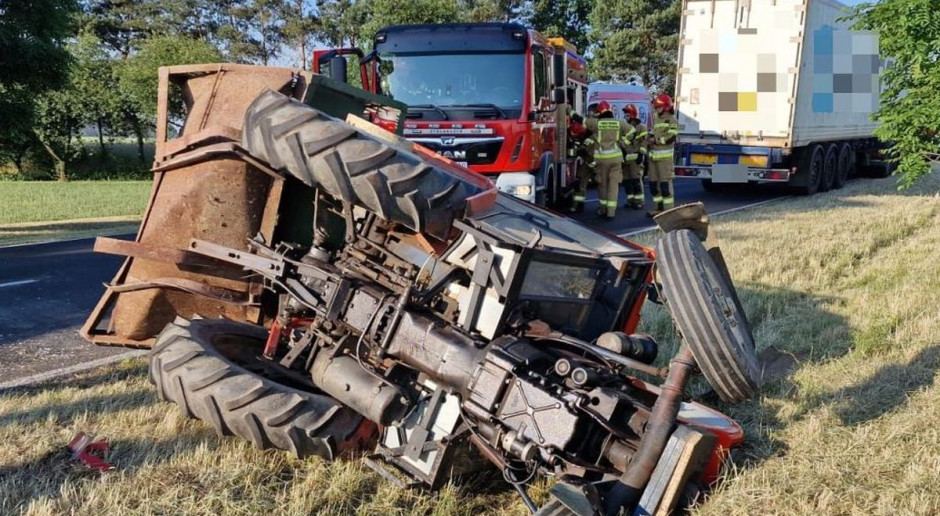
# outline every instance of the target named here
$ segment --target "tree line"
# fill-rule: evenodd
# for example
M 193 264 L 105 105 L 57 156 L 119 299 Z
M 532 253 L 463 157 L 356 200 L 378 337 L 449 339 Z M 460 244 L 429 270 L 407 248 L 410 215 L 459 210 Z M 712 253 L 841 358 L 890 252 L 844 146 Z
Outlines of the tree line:
M 107 160 L 109 142 L 119 138 L 136 142 L 138 162 L 146 168 L 144 145 L 154 129 L 157 70 L 158 66 L 220 61 L 266 65 L 277 64 L 308 68 L 313 47 L 357 46 L 367 50 L 377 29 L 389 24 L 495 21 L 518 21 L 554 36 L 563 36 L 581 49 L 593 54 L 592 71 L 598 79 L 638 77 L 646 83 L 670 82 L 675 52 L 679 0 L 639 0 L 608 2 L 593 0 L 345 0 L 9 0 L 0 5 L 0 95 L 0 161 L 22 172 L 28 162 L 46 164 L 58 179 L 68 179 L 70 163 L 89 152 L 79 136 L 84 128 L 94 128 L 98 139 L 91 151 Z
M 4 0 L 0 5 L 0 165 L 10 164 L 20 172 L 28 161 L 46 164 L 58 179 L 68 179 L 70 163 L 90 151 L 78 136 L 84 128 L 95 127 L 98 141 L 91 149 L 106 161 L 109 142 L 121 137 L 136 143 L 139 168 L 145 169 L 144 141 L 153 133 L 156 104 L 158 66 L 222 61 L 308 68 L 313 48 L 355 46 L 368 50 L 377 29 L 389 24 L 497 21 L 518 21 L 551 36 L 563 36 L 588 57 L 593 78 L 604 80 L 627 80 L 634 77 L 659 91 L 672 92 L 674 82 L 681 0 L 385 0 Z M 882 136 L 901 142 L 907 152 L 901 164 L 924 173 L 911 154 L 936 156 L 937 115 L 937 38 L 940 30 L 940 12 L 931 7 L 932 0 L 883 0 L 857 7 L 854 15 L 860 26 L 882 31 L 882 47 L 897 59 L 897 65 L 888 75 L 891 112 L 881 112 Z M 911 115 L 924 126 L 911 133 Z M 899 22 L 905 24 L 905 30 L 894 30 Z

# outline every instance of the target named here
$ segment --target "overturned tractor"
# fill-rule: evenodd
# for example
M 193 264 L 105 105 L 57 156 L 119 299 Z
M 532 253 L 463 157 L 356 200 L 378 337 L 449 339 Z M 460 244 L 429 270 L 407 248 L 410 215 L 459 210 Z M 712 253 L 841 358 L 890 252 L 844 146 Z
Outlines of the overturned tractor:
M 595 231 L 568 218 L 496 192 L 489 181 L 375 126 L 400 127 L 405 108 L 391 101 L 302 71 L 232 65 L 162 68 L 155 187 L 136 242 L 99 239 L 96 250 L 129 256 L 82 331 L 95 343 L 151 347 L 150 375 L 161 397 L 225 435 L 236 434 L 260 446 L 331 459 L 347 451 L 364 451 L 367 463 L 392 482 L 435 489 L 454 476 L 485 467 L 499 467 L 532 510 L 545 514 L 666 513 L 689 501 L 716 476 L 722 458 L 742 437 L 740 427 L 727 417 L 682 397 L 689 375 L 701 370 L 723 400 L 737 402 L 755 394 L 759 374 L 752 336 L 717 248 L 706 248 L 707 220 L 699 206 L 680 208 L 659 219 L 665 231 L 655 251 Z M 658 348 L 653 336 L 635 334 L 640 307 L 649 295 L 668 306 L 684 342 L 665 368 L 655 366 Z M 526 483 L 540 474 L 557 477 L 550 503 L 538 510 L 526 494 Z M 167 139 L 167 126 L 182 124 L 176 138 Z M 640 379 L 661 379 L 661 387 Z

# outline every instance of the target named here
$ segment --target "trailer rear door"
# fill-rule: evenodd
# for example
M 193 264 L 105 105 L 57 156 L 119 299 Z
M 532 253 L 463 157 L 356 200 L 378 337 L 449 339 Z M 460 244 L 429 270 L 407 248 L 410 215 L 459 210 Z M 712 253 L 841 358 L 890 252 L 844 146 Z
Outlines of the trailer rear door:
M 726 143 L 781 147 L 786 145 L 791 134 L 792 106 L 799 62 L 805 11 L 802 0 L 685 0 L 683 4 L 677 84 L 678 116 L 682 143 Z

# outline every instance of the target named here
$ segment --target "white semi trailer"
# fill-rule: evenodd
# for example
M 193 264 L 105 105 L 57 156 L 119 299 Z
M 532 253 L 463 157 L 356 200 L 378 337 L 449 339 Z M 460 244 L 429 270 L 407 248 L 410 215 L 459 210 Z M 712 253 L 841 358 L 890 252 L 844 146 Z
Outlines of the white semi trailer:
M 677 102 L 680 130 L 676 169 L 677 176 L 702 179 L 706 188 L 723 183 L 785 183 L 804 195 L 842 187 L 849 177 L 864 170 L 887 176 L 890 167 L 881 158 L 879 142 L 873 137 L 876 124 L 871 117 L 879 108 L 881 61 L 877 33 L 850 30 L 849 9 L 834 0 L 683 0 L 677 78 Z

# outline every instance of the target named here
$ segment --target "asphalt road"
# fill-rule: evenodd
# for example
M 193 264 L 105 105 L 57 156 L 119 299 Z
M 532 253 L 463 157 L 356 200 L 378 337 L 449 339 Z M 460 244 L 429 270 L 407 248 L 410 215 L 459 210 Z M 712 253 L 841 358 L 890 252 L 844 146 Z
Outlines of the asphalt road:
M 707 212 L 712 214 L 776 198 L 788 194 L 785 190 L 779 187 L 767 186 L 739 188 L 729 188 L 720 192 L 707 192 L 703 189 L 699 180 L 691 179 L 674 180 L 676 205 L 698 201 L 704 202 Z M 636 210 L 620 207 L 614 220 L 603 219 L 594 214 L 598 206 L 596 190 L 591 190 L 587 196 L 588 200 L 584 213 L 573 215 L 580 221 L 611 233 L 622 234 L 653 226 L 653 222 L 646 215 L 646 210 Z M 645 191 L 647 196 L 647 210 L 654 208 L 647 187 Z M 625 202 L 625 192 L 621 189 L 620 196 L 621 207 Z
M 85 342 L 78 334 L 78 330 L 104 290 L 103 284 L 110 281 L 122 261 L 121 257 L 92 253 L 93 238 L 73 241 L 0 248 L 0 384 L 45 372 L 128 352 L 125 348 L 98 347 Z M 710 214 L 767 200 L 781 195 L 782 191 L 771 189 L 715 193 L 705 192 L 697 180 L 676 181 L 677 204 L 702 200 Z M 596 193 L 591 191 L 585 212 L 576 216 L 579 220 L 618 235 L 649 227 L 652 223 L 643 211 L 621 209 L 613 222 L 600 219 L 593 213 L 597 206 Z
M 78 330 L 104 290 L 103 284 L 110 281 L 122 261 L 121 257 L 92 253 L 93 238 L 73 241 L 0 248 L 0 383 L 7 382 L 18 378 L 126 352 L 124 348 L 106 348 L 90 345 L 78 335 Z

